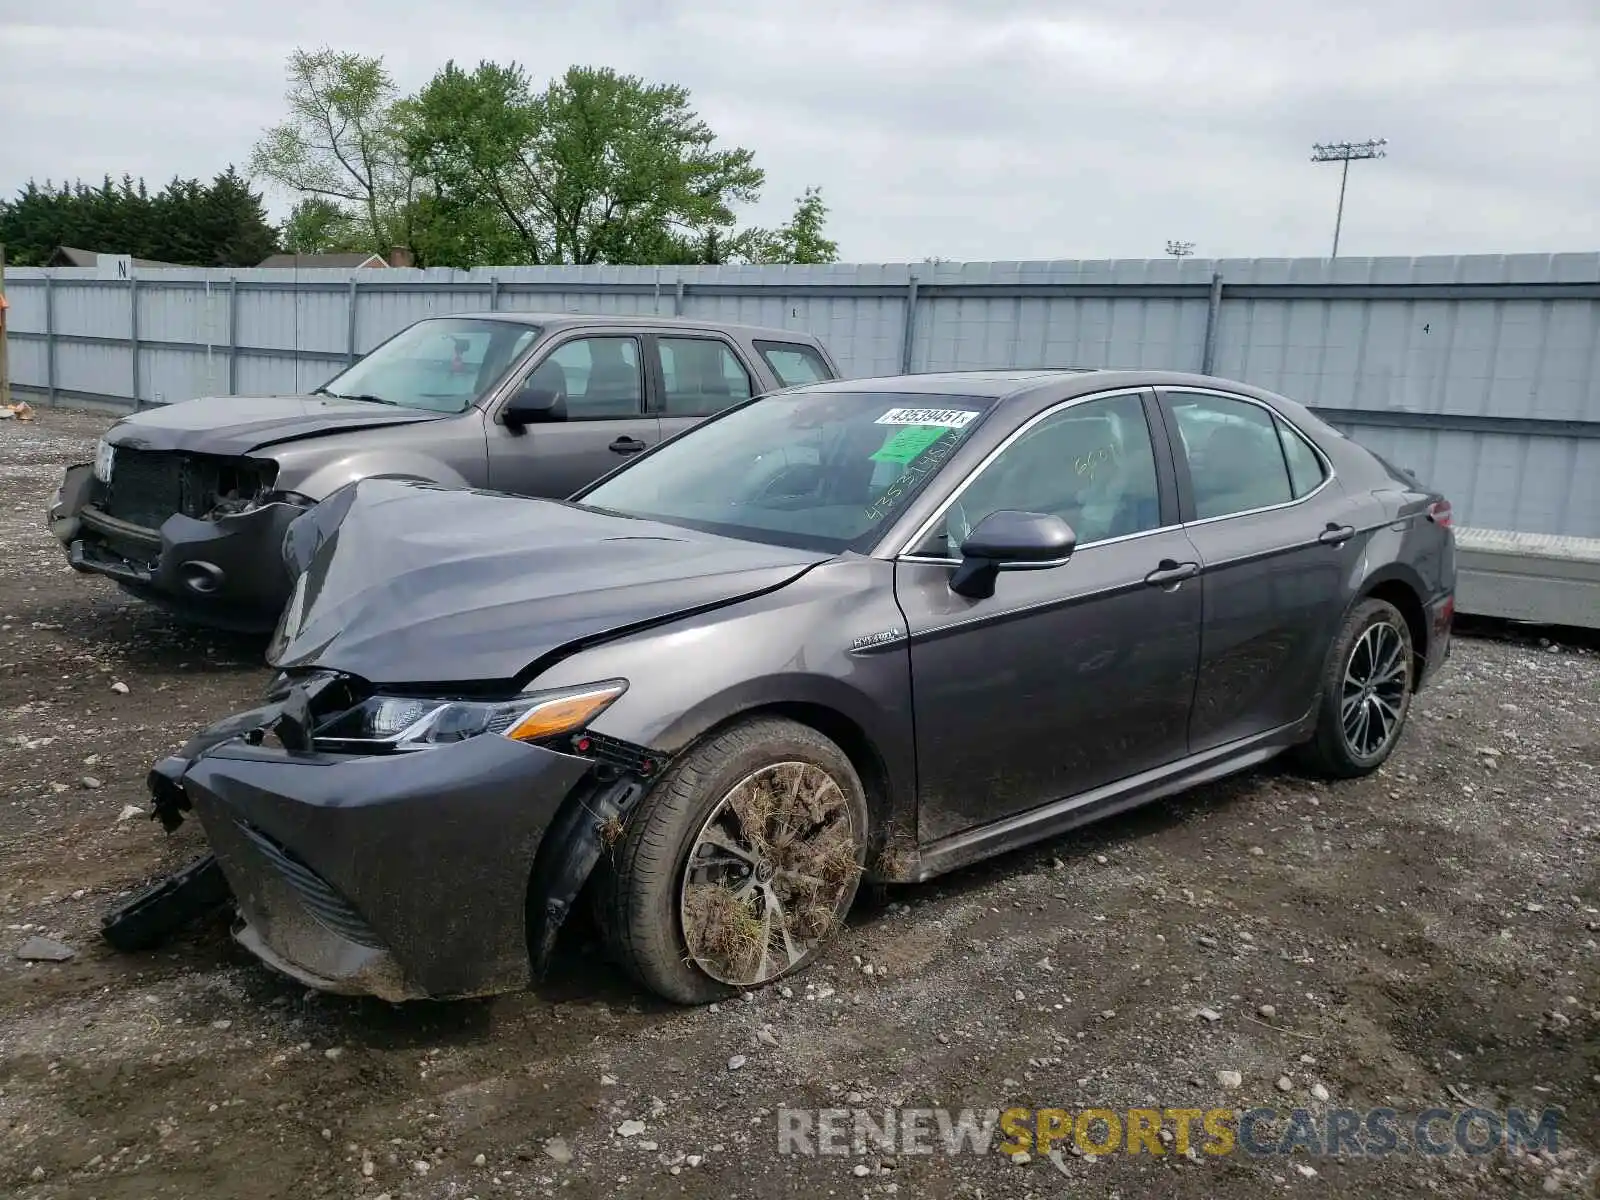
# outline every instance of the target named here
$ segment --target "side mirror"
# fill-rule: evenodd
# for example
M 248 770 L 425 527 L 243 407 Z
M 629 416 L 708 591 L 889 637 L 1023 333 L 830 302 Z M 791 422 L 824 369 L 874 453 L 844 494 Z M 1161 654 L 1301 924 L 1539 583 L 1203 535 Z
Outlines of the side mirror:
M 1076 538 L 1070 526 L 1060 518 L 1052 515 L 1012 510 L 998 510 L 985 517 L 970 533 L 960 548 L 962 560 L 949 581 L 952 592 L 974 599 L 988 598 L 993 595 L 997 575 L 1000 570 L 1023 570 L 1046 569 L 1064 564 L 1075 550 Z
M 531 380 L 509 399 L 502 410 L 502 416 L 507 425 L 519 427 L 535 423 L 564 421 L 566 417 L 565 396 L 563 392 L 544 385 L 536 379 Z

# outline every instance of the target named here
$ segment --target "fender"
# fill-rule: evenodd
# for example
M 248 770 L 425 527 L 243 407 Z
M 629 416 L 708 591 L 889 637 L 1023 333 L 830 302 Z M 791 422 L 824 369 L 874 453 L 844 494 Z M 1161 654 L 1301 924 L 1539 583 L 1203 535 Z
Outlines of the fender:
M 857 766 L 867 788 L 878 834 L 908 835 L 916 829 L 916 778 L 915 751 L 908 713 L 902 721 L 867 694 L 836 678 L 788 671 L 739 682 L 719 690 L 686 708 L 668 723 L 653 729 L 637 726 L 612 709 L 596 722 L 596 731 L 651 748 L 669 759 L 678 757 L 699 740 L 720 727 L 759 712 L 779 712 L 813 726 L 836 741 Z M 909 654 L 903 646 L 896 653 L 903 658 Z
M 1396 581 L 1406 584 L 1424 605 L 1432 599 L 1444 588 L 1430 583 L 1402 553 L 1410 522 L 1406 520 L 1406 526 L 1398 528 L 1392 523 L 1375 530 L 1369 538 L 1361 556 L 1352 565 L 1351 572 L 1345 583 L 1345 591 L 1352 601 L 1387 582 Z
M 471 486 L 459 472 L 440 461 L 420 453 L 387 449 L 358 450 L 317 466 L 292 489 L 315 500 L 322 500 L 349 484 L 366 478 L 383 477 L 405 478 L 452 487 L 466 488 Z
M 883 712 L 869 697 L 840 679 L 807 673 L 787 672 L 741 681 L 716 692 L 687 708 L 658 731 L 649 744 L 675 755 L 715 727 L 743 713 L 784 704 L 810 705 L 835 711 L 860 728 L 873 745 L 881 745 L 894 735 L 883 726 Z
M 599 678 L 630 678 L 630 690 L 595 720 L 594 732 L 673 756 L 717 726 L 757 710 L 779 710 L 815 724 L 861 765 L 870 764 L 881 778 L 863 781 L 879 795 L 885 822 L 908 834 L 915 830 L 916 767 L 912 717 L 904 698 L 910 694 L 910 651 L 904 639 L 905 621 L 892 595 L 892 564 L 875 559 L 843 558 L 819 564 L 783 586 L 718 609 L 582 649 L 537 674 L 540 686 L 578 685 Z M 862 635 L 883 631 L 898 636 L 864 649 L 855 644 Z M 792 643 L 795 627 L 809 631 L 802 646 Z
M 1349 601 L 1346 612 L 1362 599 L 1390 585 L 1401 585 L 1415 599 L 1410 603 L 1400 603 L 1400 608 L 1412 630 L 1418 691 L 1428 681 L 1438 627 L 1429 628 L 1429 612 L 1447 586 L 1434 587 L 1407 561 L 1390 558 L 1369 571 L 1366 558 L 1358 567 L 1361 574 L 1346 591 Z
M 1363 575 L 1354 585 L 1352 595 L 1361 596 L 1369 594 L 1384 583 L 1397 581 L 1405 584 L 1415 592 L 1419 601 L 1425 604 L 1432 596 L 1433 589 L 1429 587 L 1418 572 L 1407 563 L 1390 561 Z

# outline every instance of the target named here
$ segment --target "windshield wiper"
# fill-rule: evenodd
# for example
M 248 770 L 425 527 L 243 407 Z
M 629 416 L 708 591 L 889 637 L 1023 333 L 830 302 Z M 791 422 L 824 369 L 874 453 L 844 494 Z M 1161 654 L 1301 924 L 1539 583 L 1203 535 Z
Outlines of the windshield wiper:
M 323 394 L 338 399 L 371 402 L 391 406 L 401 406 L 398 402 L 367 393 L 355 394 L 345 394 L 336 392 L 320 385 L 312 394 Z

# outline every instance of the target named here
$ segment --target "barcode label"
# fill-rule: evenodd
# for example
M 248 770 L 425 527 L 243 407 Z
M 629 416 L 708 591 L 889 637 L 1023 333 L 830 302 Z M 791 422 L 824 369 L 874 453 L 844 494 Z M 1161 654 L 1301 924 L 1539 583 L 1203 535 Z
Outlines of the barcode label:
M 895 408 L 887 411 L 875 421 L 879 425 L 918 425 L 960 429 L 977 417 L 978 413 L 973 410 L 926 408 Z

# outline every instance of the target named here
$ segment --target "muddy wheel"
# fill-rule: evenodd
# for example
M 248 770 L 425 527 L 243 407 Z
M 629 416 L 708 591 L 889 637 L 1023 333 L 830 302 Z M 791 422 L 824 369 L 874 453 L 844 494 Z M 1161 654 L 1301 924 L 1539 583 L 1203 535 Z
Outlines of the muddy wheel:
M 849 759 L 834 743 L 811 728 L 785 719 L 759 718 L 729 728 L 697 746 L 662 778 L 630 817 L 622 839 L 600 869 L 596 892 L 599 924 L 615 959 L 651 990 L 679 1003 L 705 1003 L 770 982 L 806 967 L 844 919 L 855 896 L 866 854 L 868 820 L 863 787 Z
M 1352 778 L 1372 773 L 1387 759 L 1397 743 L 1408 714 L 1413 691 L 1414 657 L 1410 631 L 1400 611 L 1385 601 L 1370 598 L 1357 604 L 1349 613 L 1331 648 L 1324 675 L 1316 732 L 1311 740 L 1298 749 L 1303 764 L 1320 773 L 1337 778 Z

